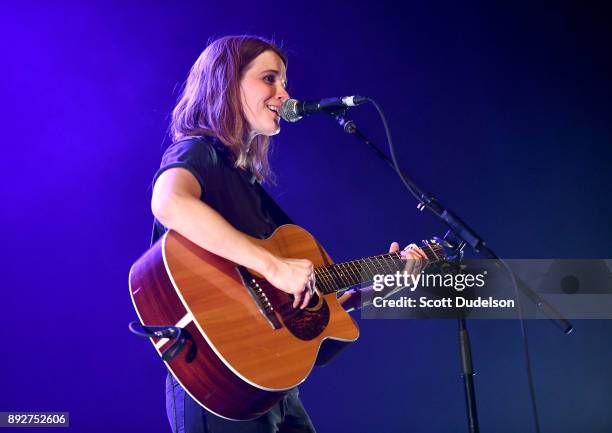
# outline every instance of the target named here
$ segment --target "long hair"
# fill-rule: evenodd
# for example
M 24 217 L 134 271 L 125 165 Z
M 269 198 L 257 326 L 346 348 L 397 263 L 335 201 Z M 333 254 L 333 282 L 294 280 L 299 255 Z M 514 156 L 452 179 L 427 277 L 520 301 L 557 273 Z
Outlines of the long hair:
M 274 43 L 257 36 L 242 35 L 221 37 L 207 46 L 193 65 L 177 104 L 173 110 L 170 131 L 171 138 L 176 141 L 188 136 L 201 135 L 214 136 L 231 149 L 236 167 L 250 169 L 260 182 L 271 176 L 268 158 L 269 137 L 261 135 L 254 138 L 252 142 L 248 144 L 249 126 L 241 107 L 240 90 L 240 81 L 248 65 L 258 56 L 267 50 L 277 54 L 286 66 L 287 62 L 286 56 Z

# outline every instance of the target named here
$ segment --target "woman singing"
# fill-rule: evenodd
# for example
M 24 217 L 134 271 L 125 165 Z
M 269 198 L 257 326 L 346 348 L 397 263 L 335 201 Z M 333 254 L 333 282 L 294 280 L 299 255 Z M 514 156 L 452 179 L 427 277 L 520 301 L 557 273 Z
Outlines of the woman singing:
M 256 36 L 230 36 L 217 39 L 205 49 L 192 67 L 182 94 L 172 113 L 171 132 L 173 142 L 164 154 L 160 168 L 154 179 L 152 210 L 156 219 L 153 242 L 168 229 L 172 229 L 206 250 L 259 273 L 276 288 L 294 296 L 293 308 L 303 308 L 308 305 L 314 288 L 313 265 L 309 260 L 278 257 L 249 241 L 245 234 L 258 238 L 267 238 L 279 225 L 291 223 L 290 219 L 260 185 L 271 175 L 268 161 L 269 137 L 280 132 L 280 105 L 289 98 L 286 88 L 287 59 L 281 50 L 272 43 Z M 231 421 L 212 414 L 191 398 L 169 374 L 166 384 L 167 413 L 174 433 L 275 432 L 279 431 L 314 432 L 314 428 L 298 397 L 297 387 L 291 391 L 266 414 L 252 421 Z M 421 250 L 414 248 L 406 252 L 406 256 L 414 259 L 427 258 Z M 351 294 L 344 294 L 342 301 L 350 300 Z M 399 250 L 397 243 L 393 243 L 391 251 Z

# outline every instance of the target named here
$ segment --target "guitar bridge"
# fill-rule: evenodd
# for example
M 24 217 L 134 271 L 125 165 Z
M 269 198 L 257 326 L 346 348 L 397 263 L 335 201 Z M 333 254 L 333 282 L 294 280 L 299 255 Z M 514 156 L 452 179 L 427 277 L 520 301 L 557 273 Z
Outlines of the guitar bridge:
M 276 316 L 275 311 L 266 294 L 255 278 L 250 273 L 244 266 L 239 266 L 236 268 L 244 286 L 247 290 L 261 314 L 266 318 L 272 329 L 280 329 L 282 325 Z

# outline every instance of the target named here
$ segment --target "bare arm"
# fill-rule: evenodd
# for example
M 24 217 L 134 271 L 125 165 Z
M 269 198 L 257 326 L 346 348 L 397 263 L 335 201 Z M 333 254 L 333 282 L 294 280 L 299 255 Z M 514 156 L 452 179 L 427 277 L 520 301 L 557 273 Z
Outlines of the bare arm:
M 172 168 L 162 173 L 156 182 L 153 190 L 152 207 L 153 215 L 166 227 L 176 231 L 201 247 L 215 254 L 263 274 L 267 273 L 272 265 L 273 259 L 272 255 L 262 248 L 250 242 L 246 237 L 227 222 L 220 214 L 200 200 L 201 188 L 194 176 L 188 170 L 181 168 Z
M 166 228 L 174 230 L 204 249 L 238 264 L 252 269 L 261 274 L 272 284 L 279 289 L 295 295 L 294 307 L 307 305 L 310 299 L 310 293 L 303 292 L 313 265 L 310 261 L 302 259 L 287 259 L 278 257 L 252 242 L 243 234 L 226 221 L 220 214 L 200 200 L 201 188 L 194 176 L 185 168 L 172 168 L 163 172 L 155 182 L 151 206 L 154 215 Z

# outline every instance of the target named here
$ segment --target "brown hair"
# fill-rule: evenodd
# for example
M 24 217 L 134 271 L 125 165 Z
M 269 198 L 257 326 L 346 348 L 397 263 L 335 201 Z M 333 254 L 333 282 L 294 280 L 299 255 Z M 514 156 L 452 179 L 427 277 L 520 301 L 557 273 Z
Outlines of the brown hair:
M 178 102 L 173 111 L 170 129 L 171 138 L 175 141 L 188 136 L 201 135 L 214 136 L 231 149 L 235 159 L 235 166 L 248 169 L 261 181 L 270 176 L 270 169 L 268 159 L 269 137 L 261 135 L 254 138 L 252 143 L 248 143 L 248 123 L 241 108 L 240 91 L 240 80 L 248 65 L 258 56 L 266 51 L 274 51 L 287 66 L 287 57 L 274 43 L 257 36 L 242 35 L 222 37 L 209 44 L 201 54 L 192 67 Z

